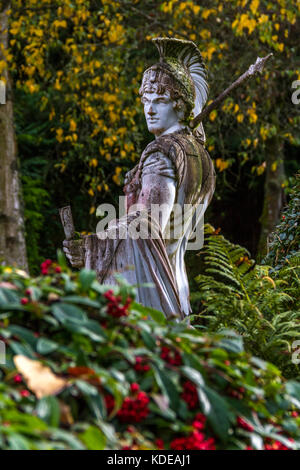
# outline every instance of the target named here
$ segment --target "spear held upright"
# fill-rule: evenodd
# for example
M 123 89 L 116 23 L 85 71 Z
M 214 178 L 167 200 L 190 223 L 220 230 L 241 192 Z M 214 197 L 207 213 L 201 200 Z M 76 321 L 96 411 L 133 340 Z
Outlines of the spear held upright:
M 273 54 L 271 53 L 266 56 L 262 58 L 258 57 L 255 63 L 251 65 L 245 73 L 244 73 L 236 80 L 226 89 L 210 104 L 199 114 L 190 122 L 190 126 L 192 129 L 197 127 L 211 111 L 217 107 L 229 94 L 233 90 L 239 86 L 244 80 L 258 72 L 262 73 L 265 63 Z

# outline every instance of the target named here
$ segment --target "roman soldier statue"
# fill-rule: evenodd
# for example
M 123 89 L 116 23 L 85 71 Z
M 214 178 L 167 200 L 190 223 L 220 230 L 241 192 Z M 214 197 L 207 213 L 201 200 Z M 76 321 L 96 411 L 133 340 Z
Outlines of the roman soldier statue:
M 124 189 L 126 200 L 126 215 L 111 223 L 105 231 L 87 236 L 80 240 L 64 242 L 64 250 L 72 265 L 78 267 L 83 266 L 96 270 L 99 281 L 105 284 L 115 284 L 114 272 L 120 273 L 131 284 L 137 286 L 137 301 L 144 305 L 163 311 L 166 317 L 182 319 L 191 313 L 189 298 L 189 288 L 184 259 L 189 240 L 212 198 L 215 187 L 215 173 L 211 159 L 204 146 L 205 137 L 202 125 L 193 130 L 190 124 L 193 118 L 201 112 L 207 100 L 208 93 L 207 72 L 198 47 L 191 41 L 168 38 L 157 38 L 153 40 L 159 51 L 160 60 L 144 72 L 140 93 L 148 128 L 155 138 L 144 150 L 137 165 L 126 175 Z M 153 207 L 162 209 L 155 211 Z

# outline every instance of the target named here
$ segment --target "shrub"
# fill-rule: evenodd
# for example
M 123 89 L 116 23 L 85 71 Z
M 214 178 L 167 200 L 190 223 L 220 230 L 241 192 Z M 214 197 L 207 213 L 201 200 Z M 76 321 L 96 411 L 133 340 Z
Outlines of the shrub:
M 48 260 L 42 266 L 43 275 L 34 279 L 15 269 L 1 266 L 0 303 L 0 335 L 6 346 L 6 363 L 0 365 L 0 445 L 2 449 L 227 449 L 300 448 L 300 422 L 296 410 L 300 397 L 300 384 L 292 381 L 285 383 L 277 367 L 245 353 L 241 338 L 230 330 L 214 334 L 203 333 L 198 327 L 192 328 L 185 322 L 167 321 L 161 312 L 143 307 L 134 301 L 134 290 L 120 279 L 117 287 L 110 288 L 97 282 L 94 272 L 86 270 L 76 273 L 69 271 L 61 258 L 59 265 Z
M 264 260 L 264 264 L 270 264 L 276 272 L 283 266 L 289 265 L 291 260 L 297 258 L 297 263 L 299 266 L 300 250 L 300 172 L 295 177 L 293 187 L 290 194 L 290 199 L 289 203 L 282 213 L 280 222 L 277 226 L 275 230 L 271 235 L 271 240 L 268 254 Z
M 290 258 L 289 266 L 282 267 L 275 277 L 270 274 L 271 267 L 256 265 L 245 248 L 232 244 L 221 235 L 216 233 L 211 226 L 207 226 L 205 248 L 201 254 L 204 264 L 204 273 L 197 277 L 198 289 L 192 296 L 194 306 L 200 313 L 196 321 L 205 326 L 210 332 L 216 332 L 224 328 L 233 329 L 243 336 L 246 350 L 277 365 L 282 371 L 286 377 L 299 376 L 299 367 L 291 362 L 293 341 L 299 339 L 300 333 L 299 313 L 300 309 L 300 282 L 299 278 L 300 270 L 297 260 Z

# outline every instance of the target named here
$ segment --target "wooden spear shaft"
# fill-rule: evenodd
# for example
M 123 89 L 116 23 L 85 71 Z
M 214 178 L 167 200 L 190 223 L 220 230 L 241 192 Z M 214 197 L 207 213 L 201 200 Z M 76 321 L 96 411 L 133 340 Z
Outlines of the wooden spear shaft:
M 259 71 L 261 73 L 264 67 L 265 63 L 273 54 L 271 53 L 263 58 L 258 57 L 255 63 L 250 66 L 247 71 L 243 74 L 226 89 L 209 105 L 199 114 L 190 122 L 190 126 L 192 129 L 197 127 L 212 110 L 219 106 L 220 103 L 236 88 L 245 80 Z

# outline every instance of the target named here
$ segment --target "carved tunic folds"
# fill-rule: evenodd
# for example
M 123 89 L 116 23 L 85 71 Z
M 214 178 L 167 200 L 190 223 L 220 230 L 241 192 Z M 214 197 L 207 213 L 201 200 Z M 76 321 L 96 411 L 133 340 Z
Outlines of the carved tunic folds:
M 201 141 L 186 128 L 177 132 L 160 136 L 146 147 L 138 164 L 126 176 L 124 190 L 127 201 L 127 214 L 109 226 L 106 232 L 113 231 L 118 234 L 115 238 L 99 239 L 95 234 L 85 237 L 85 266 L 96 270 L 100 282 L 107 284 L 115 284 L 113 272 L 119 272 L 132 284 L 137 285 L 137 301 L 144 305 L 163 311 L 167 318 L 174 315 L 181 318 L 190 313 L 189 290 L 184 260 L 184 256 L 188 241 L 197 223 L 204 213 L 212 197 L 215 186 L 215 174 L 212 162 Z M 133 239 L 129 237 L 124 238 L 124 234 L 132 221 L 137 220 L 144 220 L 147 227 L 151 229 L 151 237 Z M 150 203 L 166 204 L 167 209 L 160 218 L 154 218 L 150 211 Z M 149 210 L 142 213 L 134 208 L 134 204 L 143 203 Z M 175 204 L 182 207 L 189 204 L 188 209 L 180 214 L 176 211 Z M 151 283 L 154 287 L 142 287 L 143 283 Z M 201 210 L 196 213 L 196 207 L 201 203 Z M 182 221 L 182 214 L 184 214 L 184 225 Z M 117 236 L 122 231 L 123 235 Z

